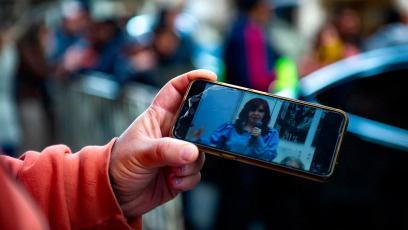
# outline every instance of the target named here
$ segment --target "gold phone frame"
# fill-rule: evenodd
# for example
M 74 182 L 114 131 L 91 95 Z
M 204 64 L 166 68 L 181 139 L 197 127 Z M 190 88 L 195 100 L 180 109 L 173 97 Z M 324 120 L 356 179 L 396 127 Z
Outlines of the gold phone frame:
M 296 176 L 320 182 L 326 182 L 332 178 L 337 167 L 340 148 L 341 144 L 344 140 L 349 120 L 347 114 L 342 110 L 330 107 L 299 100 L 284 97 L 256 90 L 221 82 L 215 81 L 211 81 L 198 79 L 191 82 L 183 98 L 182 102 L 178 111 L 173 121 L 169 136 L 173 138 L 178 138 L 173 135 L 174 128 L 176 123 L 187 97 L 192 85 L 197 81 L 202 81 L 218 85 L 224 86 L 258 94 L 270 97 L 301 104 L 321 109 L 340 113 L 344 117 L 344 121 L 340 136 L 336 146 L 334 156 L 330 170 L 328 174 L 324 176 L 303 170 L 298 170 L 294 168 L 286 167 L 282 165 L 267 162 L 224 151 L 207 147 L 196 143 L 192 143 L 197 146 L 199 150 L 208 153 L 232 160 L 236 160 L 242 162 L 273 170 Z

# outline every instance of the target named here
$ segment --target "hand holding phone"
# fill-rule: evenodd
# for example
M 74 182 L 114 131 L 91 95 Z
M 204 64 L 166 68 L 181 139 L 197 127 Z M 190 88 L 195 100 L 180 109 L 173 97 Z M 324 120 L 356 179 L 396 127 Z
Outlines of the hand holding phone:
M 326 181 L 332 177 L 337 163 L 340 144 L 343 139 L 348 122 L 346 114 L 340 110 L 291 99 L 280 97 L 257 91 L 223 83 L 209 81 L 197 80 L 191 84 L 177 115 L 170 135 L 175 138 L 188 141 L 196 144 L 200 150 L 227 158 L 233 159 L 271 169 L 319 181 Z

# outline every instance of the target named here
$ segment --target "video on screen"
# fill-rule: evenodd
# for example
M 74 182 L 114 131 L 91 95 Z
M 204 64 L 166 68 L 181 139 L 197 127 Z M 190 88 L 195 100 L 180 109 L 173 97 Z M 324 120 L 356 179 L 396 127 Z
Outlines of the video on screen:
M 327 111 L 322 109 L 290 101 L 255 93 L 208 83 L 205 90 L 199 96 L 199 102 L 186 135 L 186 140 L 250 158 L 282 165 L 292 168 L 308 171 L 319 171 L 320 162 L 314 161 L 316 146 L 320 142 L 319 137 L 322 122 L 325 118 Z M 198 101 L 197 96 L 193 101 Z

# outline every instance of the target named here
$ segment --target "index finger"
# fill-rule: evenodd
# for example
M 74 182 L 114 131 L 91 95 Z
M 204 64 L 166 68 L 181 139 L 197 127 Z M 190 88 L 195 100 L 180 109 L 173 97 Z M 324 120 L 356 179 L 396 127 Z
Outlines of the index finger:
M 153 106 L 157 106 L 169 112 L 174 114 L 177 110 L 189 85 L 192 81 L 197 79 L 212 80 L 217 80 L 216 74 L 208 70 L 195 70 L 190 72 L 189 72 L 174 78 L 163 87 L 160 91 L 156 97 L 153 102 Z
M 212 80 L 216 80 L 217 76 L 213 72 L 206 70 L 195 70 L 179 76 L 173 79 L 165 85 L 162 89 L 158 94 L 154 100 L 151 107 L 155 112 L 156 117 L 159 122 L 162 134 L 167 134 L 170 130 L 172 120 L 173 122 L 174 117 L 177 112 L 186 91 L 188 87 L 191 82 L 197 79 Z

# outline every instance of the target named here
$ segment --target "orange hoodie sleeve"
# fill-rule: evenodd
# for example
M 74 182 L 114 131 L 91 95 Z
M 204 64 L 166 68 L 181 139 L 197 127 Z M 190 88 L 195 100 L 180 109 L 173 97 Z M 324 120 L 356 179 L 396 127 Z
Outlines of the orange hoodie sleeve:
M 115 139 L 105 146 L 88 146 L 76 153 L 71 153 L 70 149 L 63 145 L 59 145 L 51 146 L 40 152 L 29 151 L 18 159 L 8 157 L 4 156 L 0 156 L 0 162 L 15 179 L 22 183 L 41 209 L 48 220 L 51 229 L 131 229 L 118 204 L 110 184 L 108 169 L 111 149 L 115 141 Z M 132 226 L 141 230 L 141 217 L 132 222 Z

